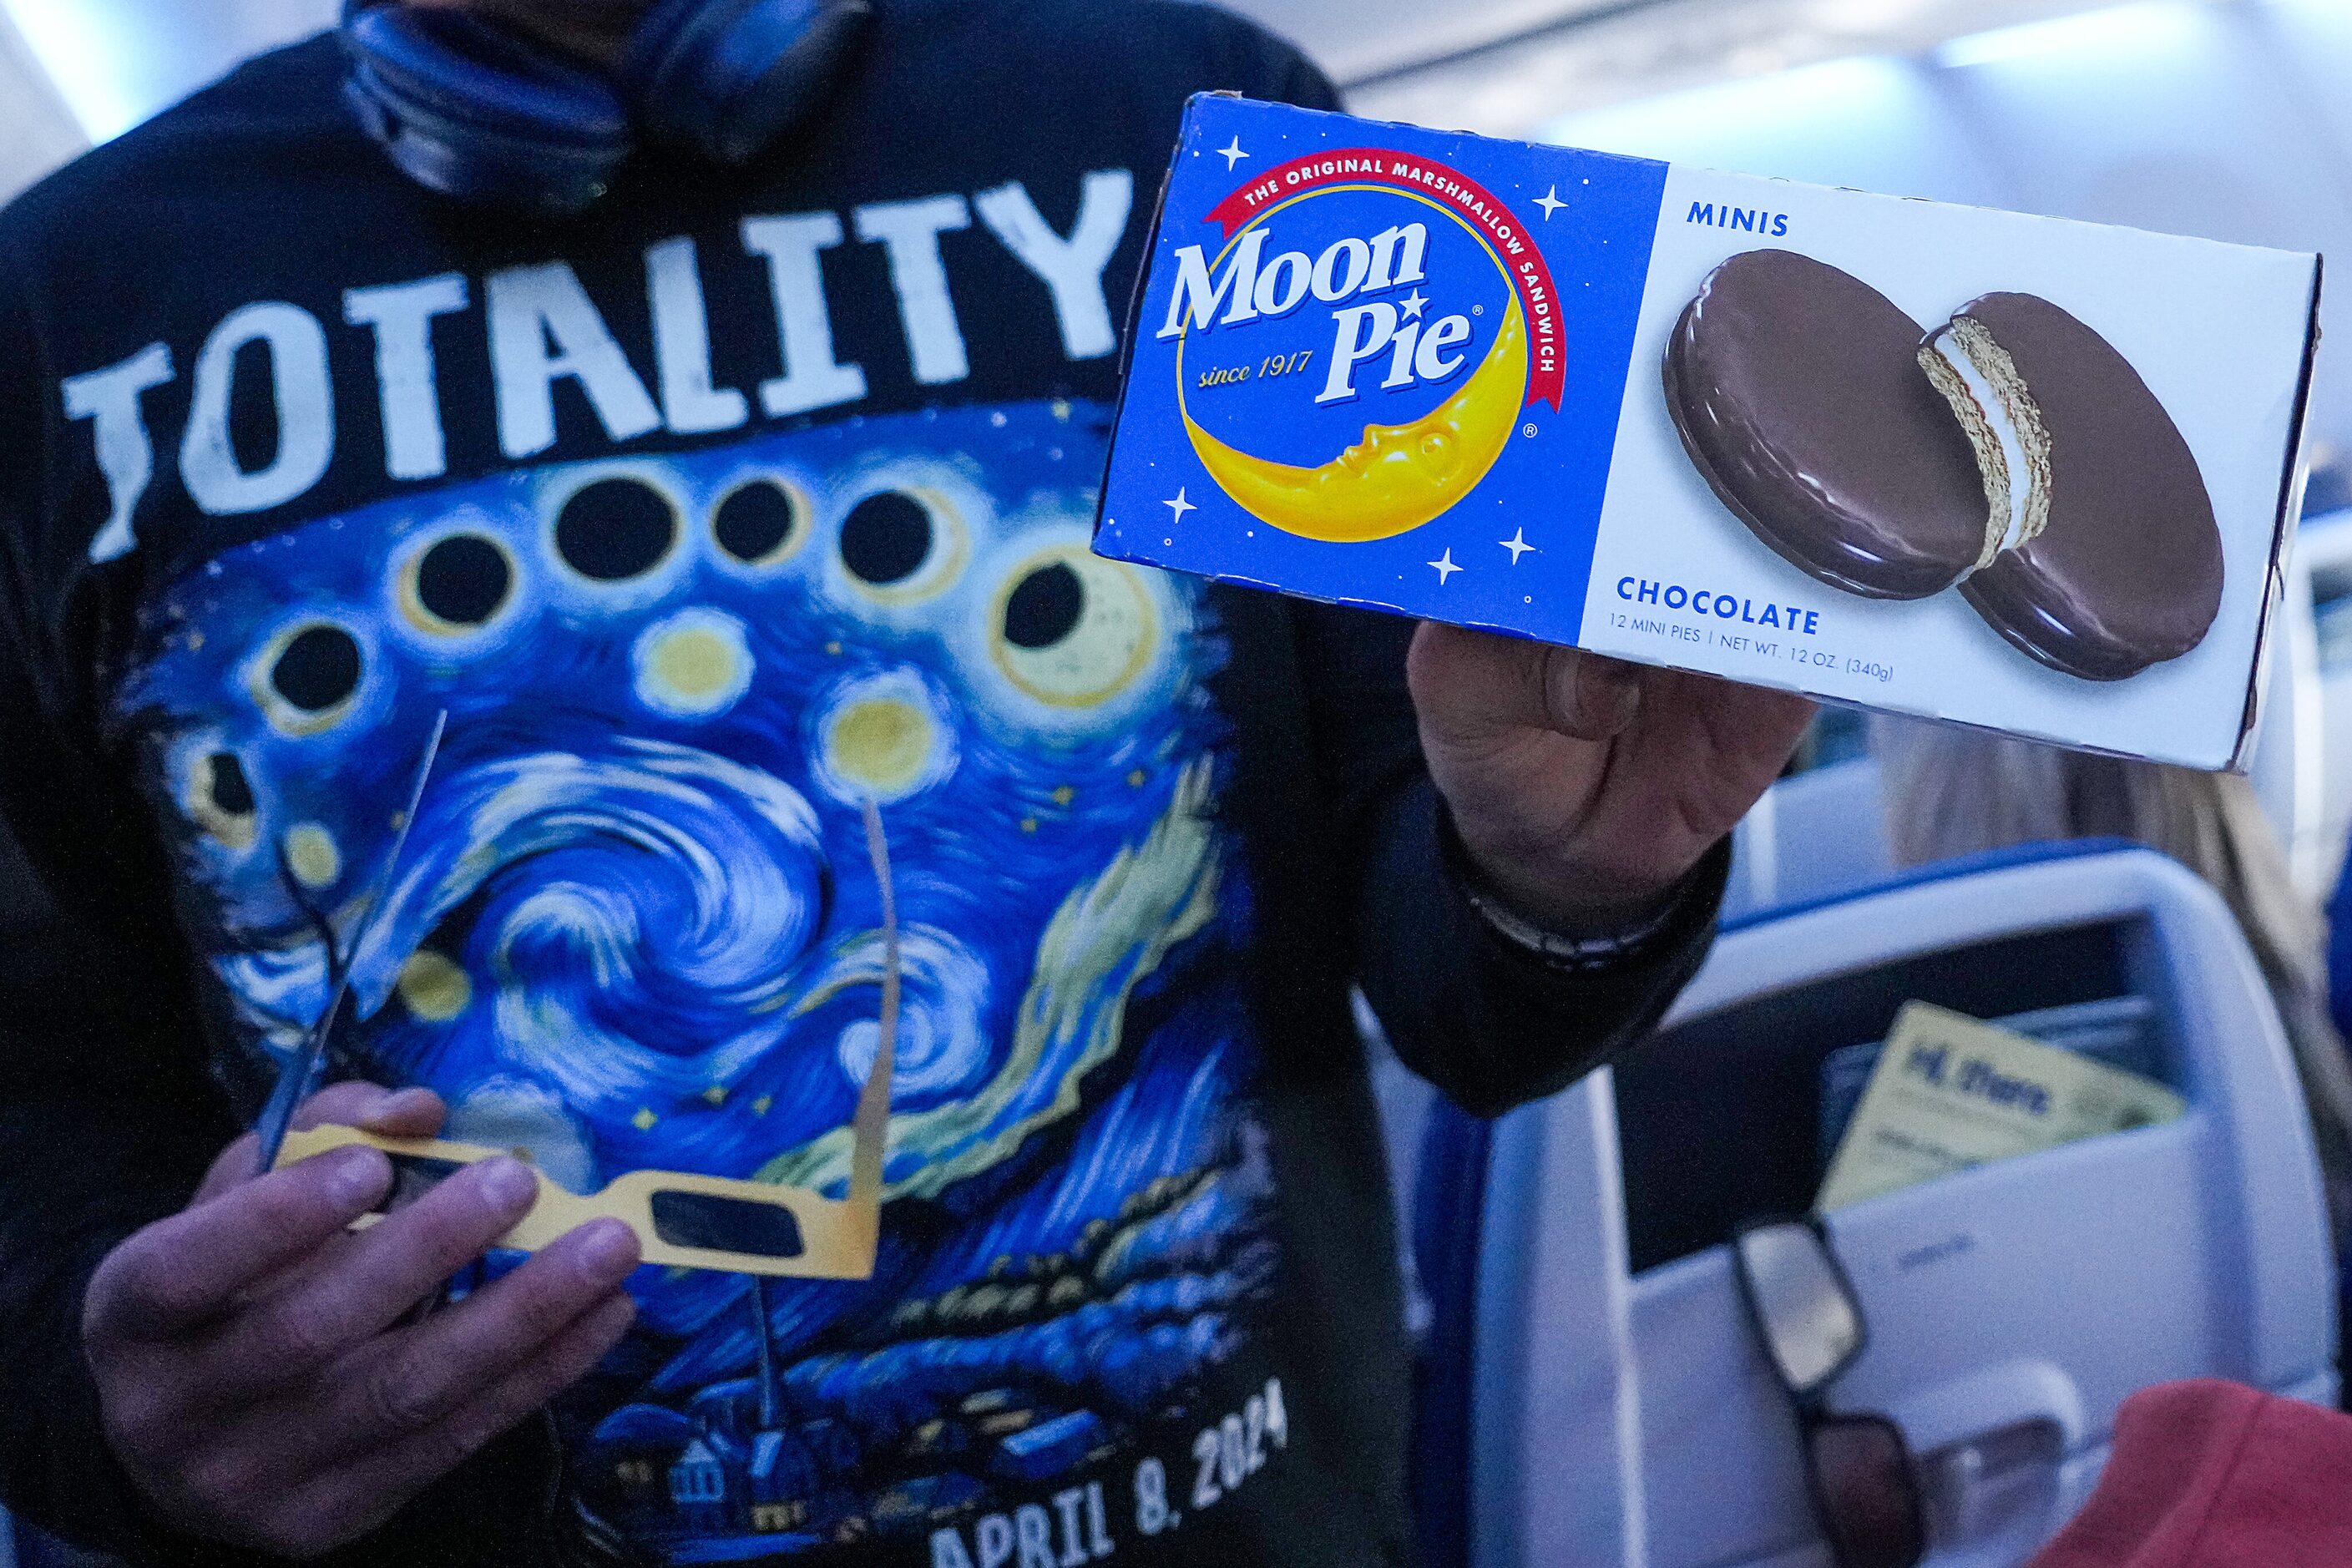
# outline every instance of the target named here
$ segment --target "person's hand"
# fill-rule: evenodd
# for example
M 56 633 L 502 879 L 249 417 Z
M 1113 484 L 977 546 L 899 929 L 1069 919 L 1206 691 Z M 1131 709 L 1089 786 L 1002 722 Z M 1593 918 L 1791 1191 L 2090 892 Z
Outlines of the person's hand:
M 250 1134 L 229 1146 L 186 1211 L 136 1233 L 100 1262 L 86 1295 L 83 1332 L 110 1444 L 163 1519 L 186 1532 L 292 1558 L 314 1556 L 368 1533 L 423 1489 L 593 1369 L 630 1325 L 634 1309 L 620 1285 L 639 1259 L 635 1233 L 615 1220 L 587 1225 L 456 1307 L 411 1322 L 412 1310 L 512 1227 L 530 1206 L 535 1183 L 525 1166 L 505 1158 L 472 1166 L 362 1234 L 345 1228 L 387 1196 L 394 1173 L 384 1154 L 366 1147 L 337 1150 L 256 1179 L 257 1144 Z M 304 1108 L 297 1125 L 345 1124 L 393 1137 L 432 1137 L 445 1110 L 431 1093 L 345 1083 L 325 1090 Z
M 1599 934 L 1653 908 L 1740 818 L 1784 768 L 1815 708 L 1804 699 L 1680 671 L 1634 666 L 1597 655 L 1431 623 L 1419 627 L 1409 658 L 1409 677 L 1430 770 L 1481 873 L 1517 914 L 1564 932 Z

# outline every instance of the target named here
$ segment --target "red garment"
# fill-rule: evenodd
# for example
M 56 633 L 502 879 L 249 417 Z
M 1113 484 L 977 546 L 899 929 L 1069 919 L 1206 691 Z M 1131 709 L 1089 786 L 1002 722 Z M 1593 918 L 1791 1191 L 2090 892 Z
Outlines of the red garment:
M 2028 1568 L 2352 1568 L 2352 1417 L 2231 1383 L 2202 1379 L 2146 1389 L 2126 1401 L 2119 1412 L 2113 1456 L 2094 1495 L 2080 1514 Z

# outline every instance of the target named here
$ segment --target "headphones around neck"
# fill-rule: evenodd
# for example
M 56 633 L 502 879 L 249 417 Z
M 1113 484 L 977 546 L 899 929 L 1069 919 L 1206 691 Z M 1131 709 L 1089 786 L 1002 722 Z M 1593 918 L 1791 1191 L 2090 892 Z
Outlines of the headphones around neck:
M 656 0 L 638 25 L 612 78 L 565 61 L 497 23 L 458 6 L 414 6 L 396 0 L 346 0 L 341 37 L 352 64 L 345 90 L 367 131 L 407 175 L 430 189 L 467 202 L 518 207 L 552 216 L 577 214 L 603 198 L 617 168 L 644 142 L 737 166 L 759 156 L 816 110 L 872 15 L 872 0 Z

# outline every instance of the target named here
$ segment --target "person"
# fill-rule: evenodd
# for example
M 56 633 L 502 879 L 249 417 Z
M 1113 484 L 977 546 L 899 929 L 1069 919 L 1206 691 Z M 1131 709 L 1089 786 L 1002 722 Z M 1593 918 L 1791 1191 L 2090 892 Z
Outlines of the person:
M 2239 1564 L 2323 1564 L 2352 1558 L 2352 1497 L 2342 1482 L 2352 1463 L 2352 1416 L 2240 1384 L 2200 1379 L 2152 1386 L 2131 1394 L 2117 1410 L 2110 1456 L 2084 1507 L 2024 1568 L 2233 1568 Z
M 2076 752 L 1961 730 L 1878 719 L 1872 726 L 1872 750 L 1882 761 L 1888 838 L 1898 865 L 1914 865 L 2034 841 L 2112 837 L 2144 843 L 2180 862 L 2216 889 L 2236 917 L 2278 1007 L 2310 1116 L 2339 1253 L 2352 1238 L 2352 1064 L 2329 1014 L 2325 921 L 2292 881 L 2286 853 L 2248 778 Z
M 0 998 L 0 1474 L 8 1505 L 60 1534 L 144 1562 L 433 1564 L 786 1560 L 1024 1568 L 1056 1563 L 1377 1563 L 1401 1561 L 1405 1373 L 1386 1186 L 1348 989 L 1359 978 L 1408 1062 L 1483 1114 L 1563 1087 L 1654 1021 L 1706 951 L 1734 824 L 1784 763 L 1809 711 L 1797 699 L 1135 571 L 1087 550 L 1118 376 L 1118 331 L 1185 96 L 1217 89 L 1328 108 L 1332 89 L 1286 45 L 1204 5 L 1043 0 L 407 0 L 253 64 L 26 195 L 0 220 L 0 803 L 56 908 L 39 975 Z M 585 1194 L 642 1169 L 758 1182 L 832 1205 L 858 1190 L 861 1094 L 888 1093 L 872 1255 L 837 1279 L 641 1265 L 647 1235 L 604 1216 L 527 1258 L 496 1248 L 549 1182 Z M 323 1017 L 334 1077 L 299 1121 L 526 1153 L 402 1173 L 403 1201 L 383 1152 L 349 1146 L 260 1173 L 249 1124 Z

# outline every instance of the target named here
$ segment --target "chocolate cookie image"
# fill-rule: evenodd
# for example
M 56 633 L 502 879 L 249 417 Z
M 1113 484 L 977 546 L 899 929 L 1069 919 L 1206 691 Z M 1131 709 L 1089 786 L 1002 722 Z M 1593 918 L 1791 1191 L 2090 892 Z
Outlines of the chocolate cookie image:
M 1765 544 L 1813 578 L 1858 595 L 1885 599 L 1921 599 L 1948 588 L 1980 561 L 1986 531 L 1986 486 L 1970 443 L 1918 362 L 1919 325 L 1876 289 L 1836 268 L 1786 250 L 1764 249 L 1736 255 L 1712 271 L 1671 336 L 1663 364 L 1666 405 L 1694 465 L 1726 506 Z
M 2189 652 L 2204 639 L 2220 609 L 2224 578 L 2221 538 L 2201 471 L 2173 420 L 2131 364 L 2097 332 L 2061 308 L 2034 295 L 1994 292 L 1969 303 L 1921 344 L 1918 362 L 1960 420 L 1982 472 L 1986 511 L 1981 558 L 1961 586 L 1962 595 L 2004 639 L 2051 668 L 2089 680 L 2117 681 Z

